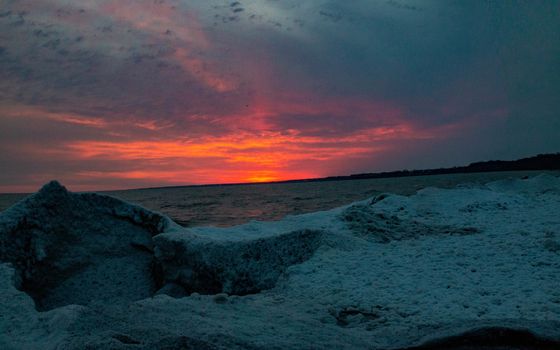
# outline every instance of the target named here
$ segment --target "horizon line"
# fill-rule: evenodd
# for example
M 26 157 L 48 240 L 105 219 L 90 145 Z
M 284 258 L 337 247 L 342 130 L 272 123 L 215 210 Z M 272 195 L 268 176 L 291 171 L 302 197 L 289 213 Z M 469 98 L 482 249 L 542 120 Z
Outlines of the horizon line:
M 444 171 L 460 169 L 468 170 L 468 167 L 496 162 L 517 162 L 545 156 L 556 156 L 560 157 L 560 152 L 555 153 L 540 153 L 536 155 L 510 160 L 489 160 L 472 162 L 467 165 L 462 165 L 447 167 L 420 169 L 405 169 L 386 171 L 361 173 L 346 175 L 331 175 L 323 177 L 290 179 L 285 180 L 226 183 L 192 184 L 142 187 L 117 189 L 77 191 L 77 193 L 102 192 L 136 191 L 141 190 L 166 189 L 192 187 L 208 187 L 229 186 L 252 185 L 281 184 L 290 183 L 340 181 L 360 180 L 361 179 L 386 178 L 410 176 L 429 176 L 451 174 Z M 493 172 L 514 171 L 525 171 L 556 170 L 554 169 L 546 169 L 504 169 L 464 171 L 455 172 L 455 174 L 468 173 Z M 2 192 L 0 195 L 22 195 L 31 194 L 37 192 L 40 188 L 36 191 L 32 192 Z M 53 178 L 47 182 L 54 181 L 59 181 Z M 400 173 L 409 175 L 397 175 Z M 441 171 L 441 173 L 434 173 L 437 171 Z M 423 173 L 421 172 L 434 172 L 432 173 Z

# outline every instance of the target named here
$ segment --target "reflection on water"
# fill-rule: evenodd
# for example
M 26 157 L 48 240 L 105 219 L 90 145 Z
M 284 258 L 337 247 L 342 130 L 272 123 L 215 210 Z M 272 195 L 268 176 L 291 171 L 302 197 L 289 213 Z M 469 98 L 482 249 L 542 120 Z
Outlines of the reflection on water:
M 141 205 L 149 209 L 158 211 L 167 215 L 183 226 L 199 226 L 203 225 L 224 226 L 231 226 L 254 220 L 277 220 L 287 215 L 299 214 L 329 209 L 367 198 L 383 192 L 388 192 L 406 195 L 413 194 L 419 189 L 429 186 L 449 188 L 461 183 L 470 182 L 483 183 L 503 178 L 531 176 L 542 172 L 499 172 L 493 173 L 459 174 L 361 180 L 318 182 L 219 186 L 183 187 L 118 191 L 104 192 L 110 195 Z M 23 195 L 0 195 L 0 211 L 24 197 Z

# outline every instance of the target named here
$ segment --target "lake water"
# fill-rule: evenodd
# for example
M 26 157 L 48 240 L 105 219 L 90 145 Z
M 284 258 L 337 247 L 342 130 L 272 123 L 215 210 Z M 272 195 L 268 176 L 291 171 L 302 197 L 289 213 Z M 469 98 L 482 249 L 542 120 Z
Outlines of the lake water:
M 165 214 L 183 226 L 233 226 L 253 220 L 267 221 L 280 219 L 286 216 L 330 209 L 386 192 L 409 195 L 422 188 L 430 186 L 450 188 L 462 183 L 482 183 L 512 177 L 535 176 L 543 171 L 525 171 L 521 172 L 502 172 L 422 176 L 395 178 L 296 183 L 258 184 L 210 186 L 194 186 L 102 192 Z M 24 194 L 0 194 L 0 212 L 24 197 Z M 556 174 L 560 172 L 548 172 Z

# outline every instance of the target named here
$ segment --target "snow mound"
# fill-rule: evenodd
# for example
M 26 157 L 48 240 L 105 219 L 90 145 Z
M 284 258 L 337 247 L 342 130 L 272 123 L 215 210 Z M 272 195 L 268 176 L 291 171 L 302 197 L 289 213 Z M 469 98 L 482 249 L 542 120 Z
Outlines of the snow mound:
M 328 211 L 288 217 L 278 222 L 253 222 L 232 228 L 180 227 L 163 215 L 103 195 L 70 193 L 55 181 L 0 215 L 0 349 L 165 349 L 186 348 L 209 349 L 336 349 L 433 350 L 513 349 L 536 350 L 560 348 L 560 219 L 560 178 L 551 175 L 519 180 L 505 180 L 482 185 L 459 186 L 454 189 L 426 188 L 409 197 L 388 194 Z
M 149 297 L 157 291 L 175 296 L 181 296 L 195 292 L 210 294 L 223 293 L 245 295 L 273 287 L 288 266 L 307 260 L 319 246 L 322 233 L 316 230 L 297 230 L 276 234 L 271 237 L 246 237 L 231 234 L 229 239 L 216 239 L 193 233 L 177 225 L 164 216 L 108 196 L 91 193 L 78 194 L 69 192 L 57 182 L 52 181 L 36 193 L 0 215 L 0 261 L 12 263 L 17 271 L 17 286 L 33 297 L 38 310 L 48 310 L 70 304 L 88 305 L 93 302 L 125 303 Z
M 51 182 L 34 194 L 0 215 L 0 261 L 11 262 L 18 272 L 18 286 L 32 296 L 39 310 L 47 310 L 70 304 L 84 305 L 97 300 L 116 302 L 126 302 L 150 297 L 157 285 L 153 277 L 153 249 L 152 236 L 174 224 L 170 220 L 160 215 L 110 197 L 93 194 L 71 194 L 57 182 Z
M 540 175 L 528 178 L 520 179 L 513 178 L 495 181 L 487 184 L 487 187 L 494 191 L 514 193 L 526 193 L 538 194 L 553 193 L 557 195 L 560 194 L 560 178 L 549 174 L 540 174 Z
M 34 303 L 31 297 L 15 288 L 15 283 L 18 277 L 15 269 L 8 264 L 0 264 L 0 349 L 10 350 L 29 349 L 53 349 L 55 344 L 63 343 L 69 336 L 68 331 L 70 327 L 80 316 L 83 310 L 80 306 L 72 305 L 63 307 L 47 312 L 41 313 L 36 311 Z
M 207 294 L 225 293 L 239 295 L 244 295 L 258 292 L 262 290 L 272 288 L 283 272 L 291 265 L 303 262 L 311 256 L 321 243 L 322 231 L 314 230 L 297 230 L 291 232 L 275 235 L 271 237 L 250 239 L 226 239 L 217 241 L 207 237 L 190 233 L 182 232 L 158 235 L 154 239 L 156 247 L 156 257 L 161 265 L 166 283 L 172 283 L 183 287 L 187 293 L 197 292 Z
M 462 235 L 475 234 L 481 231 L 475 227 L 459 227 L 451 225 L 437 224 L 427 224 L 420 221 L 400 216 L 397 214 L 387 214 L 376 210 L 372 204 L 358 204 L 351 206 L 344 211 L 341 217 L 347 224 L 347 226 L 353 233 L 380 243 L 387 243 L 391 241 L 417 238 L 422 236 L 441 235 Z

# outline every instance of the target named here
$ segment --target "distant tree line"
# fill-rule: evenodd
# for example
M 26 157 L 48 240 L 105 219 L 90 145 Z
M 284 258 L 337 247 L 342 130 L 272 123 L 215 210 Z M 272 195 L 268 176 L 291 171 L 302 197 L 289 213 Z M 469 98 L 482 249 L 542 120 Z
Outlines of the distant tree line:
M 511 171 L 546 170 L 560 170 L 560 153 L 552 154 L 540 154 L 536 156 L 510 161 L 495 160 L 472 163 L 466 166 L 459 166 L 448 168 L 427 169 L 419 170 L 402 170 L 386 172 L 353 174 L 348 176 L 336 176 L 314 179 L 285 181 L 288 182 L 327 181 L 341 180 L 364 179 L 399 177 L 414 176 L 447 174 L 488 172 Z

